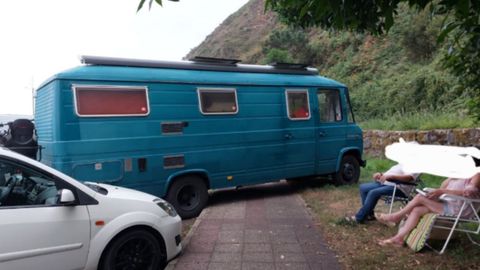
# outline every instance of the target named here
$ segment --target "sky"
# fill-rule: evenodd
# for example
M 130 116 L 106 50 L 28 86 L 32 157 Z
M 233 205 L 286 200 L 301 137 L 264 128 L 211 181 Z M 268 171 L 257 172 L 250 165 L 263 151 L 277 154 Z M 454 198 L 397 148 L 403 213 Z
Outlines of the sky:
M 89 55 L 160 60 L 180 60 L 193 48 L 198 45 L 226 18 L 245 4 L 249 0 L 181 0 L 177 2 L 163 1 L 163 8 L 155 4 L 149 11 L 148 4 L 140 11 L 136 12 L 139 0 L 25 0 L 21 1 L 1 1 L 0 6 L 0 114 L 33 114 L 32 93 L 42 82 L 60 71 L 80 65 L 79 56 Z

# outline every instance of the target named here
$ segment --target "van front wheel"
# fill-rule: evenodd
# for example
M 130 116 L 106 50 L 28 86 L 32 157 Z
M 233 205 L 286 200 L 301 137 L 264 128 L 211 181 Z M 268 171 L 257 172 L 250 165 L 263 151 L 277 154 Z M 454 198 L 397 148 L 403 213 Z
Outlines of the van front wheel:
M 192 176 L 186 176 L 175 180 L 172 184 L 167 194 L 166 200 L 170 202 L 175 208 L 179 215 L 184 219 L 195 217 L 199 215 L 206 204 L 208 200 L 208 191 L 204 181 L 200 177 Z
M 360 173 L 360 168 L 358 160 L 353 156 L 351 155 L 346 155 L 342 157 L 341 163 L 339 169 L 334 175 L 334 183 L 337 185 L 348 185 L 357 183 L 359 179 Z

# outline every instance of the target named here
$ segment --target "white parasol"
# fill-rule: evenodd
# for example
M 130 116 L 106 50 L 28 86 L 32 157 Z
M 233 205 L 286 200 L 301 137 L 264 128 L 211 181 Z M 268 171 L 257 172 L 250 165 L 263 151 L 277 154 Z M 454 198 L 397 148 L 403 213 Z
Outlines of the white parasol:
M 404 170 L 411 173 L 426 173 L 445 177 L 460 178 L 468 178 L 480 172 L 480 150 L 475 147 L 462 147 L 454 146 L 432 145 L 423 145 L 415 143 L 405 142 L 402 138 L 398 143 L 394 143 L 385 147 L 385 153 L 386 157 L 403 165 Z M 476 164 L 474 158 L 478 160 Z

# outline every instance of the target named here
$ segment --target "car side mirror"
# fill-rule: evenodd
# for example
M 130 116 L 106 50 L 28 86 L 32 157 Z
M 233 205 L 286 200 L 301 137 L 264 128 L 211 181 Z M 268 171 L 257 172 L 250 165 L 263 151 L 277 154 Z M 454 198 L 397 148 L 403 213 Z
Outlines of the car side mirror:
M 62 189 L 60 190 L 59 191 L 59 203 L 63 205 L 71 205 L 75 203 L 75 197 L 72 191 L 68 189 Z

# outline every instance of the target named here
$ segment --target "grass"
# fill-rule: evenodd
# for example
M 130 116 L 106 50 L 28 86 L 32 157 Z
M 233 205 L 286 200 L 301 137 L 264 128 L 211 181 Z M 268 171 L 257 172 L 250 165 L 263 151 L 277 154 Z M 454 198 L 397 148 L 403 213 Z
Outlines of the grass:
M 403 115 L 396 115 L 390 116 L 386 119 L 371 119 L 364 121 L 360 121 L 359 125 L 364 129 L 393 130 L 421 130 L 442 129 L 465 128 L 473 128 L 478 127 L 478 124 L 470 117 L 463 115 L 457 115 L 453 113 L 432 112 L 430 113 L 414 113 Z
M 350 226 L 338 225 L 338 220 L 348 214 L 354 214 L 360 206 L 358 190 L 358 185 L 336 187 L 329 185 L 302 190 L 301 194 L 313 214 L 317 224 L 331 248 L 337 252 L 340 262 L 348 269 L 405 269 L 409 268 L 424 269 L 477 269 L 480 264 L 480 248 L 473 245 L 462 235 L 450 243 L 445 254 L 440 256 L 427 248 L 418 253 L 413 253 L 409 248 L 379 247 L 374 240 L 393 236 L 396 232 L 396 228 L 388 228 L 374 221 L 356 226 Z M 375 159 L 369 159 L 367 167 L 362 170 L 360 183 L 369 181 L 372 173 L 376 171 L 384 171 L 392 164 L 389 160 Z M 428 186 L 436 187 L 442 182 L 441 178 L 422 174 L 422 178 Z M 382 202 L 378 203 L 376 211 L 387 212 L 387 206 Z

